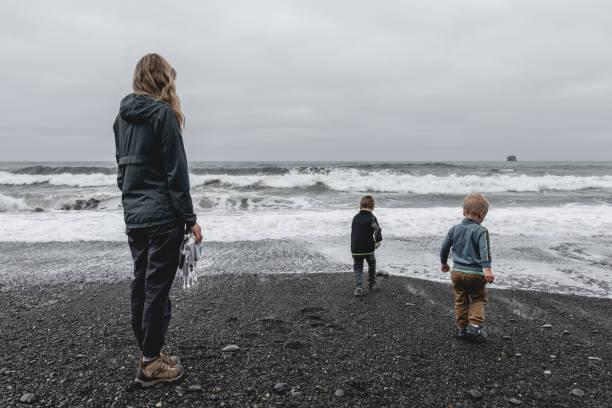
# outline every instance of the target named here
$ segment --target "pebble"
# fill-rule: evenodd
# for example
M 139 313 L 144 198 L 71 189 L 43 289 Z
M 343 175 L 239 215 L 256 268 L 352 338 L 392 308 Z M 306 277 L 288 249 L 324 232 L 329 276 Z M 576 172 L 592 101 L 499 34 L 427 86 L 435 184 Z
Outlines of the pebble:
M 505 340 L 510 340 L 511 338 L 511 336 L 507 335 L 502 336 L 502 339 Z
M 552 359 L 556 359 L 556 355 L 550 355 L 549 357 Z
M 341 397 L 345 396 L 345 391 L 342 389 L 337 389 L 334 394 L 337 397 Z
M 156 403 L 155 406 L 157 407 L 161 407 L 163 406 L 163 402 L 160 401 Z
M 30 404 L 31 403 L 37 402 L 39 398 L 38 397 L 36 394 L 32 393 L 24 393 L 20 399 L 21 402 Z
M 222 349 L 222 352 L 234 352 L 240 350 L 240 347 L 234 344 L 226 346 Z
M 217 386 L 216 386 L 214 388 L 213 386 L 212 392 L 214 393 L 218 393 L 222 392 L 223 389 L 221 387 Z
M 181 397 L 185 395 L 186 391 L 183 387 L 179 386 L 176 386 L 175 389 L 175 393 L 179 396 Z
M 552 371 L 550 370 L 545 370 L 544 373 L 544 375 L 552 375 Z
M 324 391 L 325 389 L 322 385 L 318 384 L 314 386 L 315 390 L 315 391 L 320 392 Z
M 290 389 L 289 385 L 286 383 L 278 383 L 274 385 L 274 391 L 278 394 L 284 393 Z
M 550 324 L 545 324 L 541 327 L 544 328 L 552 328 L 552 325 Z
M 414 303 L 410 303 L 408 302 L 404 304 L 407 306 L 415 306 L 415 304 Z
M 198 384 L 194 384 L 194 385 L 189 386 L 187 390 L 189 392 L 199 392 L 203 391 L 203 390 L 202 386 Z
M 576 397 L 577 397 L 581 398 L 585 396 L 585 392 L 583 390 L 576 388 L 575 388 L 570 391 L 570 394 Z
M 75 358 L 77 358 L 81 359 L 86 357 L 86 355 L 82 354 L 79 354 L 75 355 Z
M 367 391 L 369 387 L 367 383 L 363 381 L 357 380 L 349 380 L 347 384 L 349 387 L 359 392 L 365 392 Z M 418 379 L 419 381 L 419 378 L 415 378 L 415 380 L 414 380 L 416 384 L 419 384 Z
M 602 361 L 602 359 L 598 357 L 590 357 L 592 356 L 588 357 L 588 360 L 598 361 Z
M 472 389 L 469 393 L 472 398 L 475 399 L 481 399 L 482 397 L 482 393 L 477 390 Z
M 568 335 L 571 333 L 567 330 L 565 330 L 561 333 L 564 335 Z
M 509 403 L 513 405 L 519 405 L 523 402 L 521 400 L 514 398 L 512 398 L 508 400 Z
M 290 349 L 299 350 L 304 348 L 308 346 L 308 344 L 304 342 L 297 340 L 293 340 L 285 343 L 285 347 Z
M 516 353 L 515 356 L 518 357 L 522 357 L 522 354 L 520 353 Z

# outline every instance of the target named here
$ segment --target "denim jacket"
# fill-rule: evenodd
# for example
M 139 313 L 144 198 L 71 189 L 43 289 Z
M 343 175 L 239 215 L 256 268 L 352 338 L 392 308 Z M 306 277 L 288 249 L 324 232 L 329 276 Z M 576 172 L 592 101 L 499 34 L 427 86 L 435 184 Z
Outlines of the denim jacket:
M 461 272 L 473 274 L 483 274 L 483 268 L 491 266 L 491 259 L 489 235 L 488 230 L 480 224 L 470 218 L 465 218 L 461 223 L 452 227 L 443 242 L 440 254 L 441 261 L 443 264 L 447 263 L 449 253 L 452 247 L 453 269 Z

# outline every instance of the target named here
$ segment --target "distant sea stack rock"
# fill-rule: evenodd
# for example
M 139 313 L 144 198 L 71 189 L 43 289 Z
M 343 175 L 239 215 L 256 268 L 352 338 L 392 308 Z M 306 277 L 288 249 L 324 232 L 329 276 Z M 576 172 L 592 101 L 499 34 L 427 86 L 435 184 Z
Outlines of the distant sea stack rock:
M 510 155 L 508 156 L 507 157 L 507 161 L 512 162 L 510 161 L 514 162 L 517 161 L 517 157 L 514 155 Z

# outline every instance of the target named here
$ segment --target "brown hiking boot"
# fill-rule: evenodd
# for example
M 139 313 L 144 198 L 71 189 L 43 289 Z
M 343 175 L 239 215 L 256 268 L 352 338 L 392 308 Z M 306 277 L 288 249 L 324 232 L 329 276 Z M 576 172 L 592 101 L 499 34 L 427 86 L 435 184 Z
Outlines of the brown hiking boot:
M 170 355 L 165 349 L 161 349 L 160 352 L 159 357 L 165 362 L 170 365 L 176 365 L 180 364 L 180 359 L 178 356 L 174 355 Z M 141 351 L 139 360 L 141 364 L 142 362 L 143 364 L 143 355 Z
M 183 377 L 184 371 L 183 367 L 177 364 L 169 364 L 160 357 L 150 363 L 140 362 L 135 382 L 139 384 L 143 387 L 149 387 L 161 382 L 167 382 L 167 383 L 176 381 Z

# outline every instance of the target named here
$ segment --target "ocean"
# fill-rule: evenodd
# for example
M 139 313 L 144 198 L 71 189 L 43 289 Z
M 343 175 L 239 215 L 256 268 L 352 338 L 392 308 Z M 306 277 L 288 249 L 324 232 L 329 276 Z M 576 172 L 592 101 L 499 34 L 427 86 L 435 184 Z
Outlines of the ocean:
M 612 162 L 189 162 L 193 202 L 212 253 L 202 272 L 215 270 L 221 247 L 236 248 L 232 254 L 224 252 L 223 256 L 238 256 L 247 264 L 255 252 L 240 253 L 246 242 L 257 242 L 256 248 L 267 243 L 290 242 L 292 247 L 305 248 L 304 257 L 323 257 L 340 272 L 352 270 L 349 243 L 351 218 L 357 212 L 360 196 L 371 193 L 377 202 L 375 212 L 383 230 L 384 242 L 377 254 L 379 267 L 391 273 L 435 280 L 448 280 L 448 276 L 439 272 L 438 248 L 448 228 L 462 220 L 461 199 L 470 192 L 480 192 L 490 200 L 491 208 L 484 224 L 490 230 L 495 286 L 612 298 Z M 109 257 L 108 246 L 99 243 L 124 243 L 126 251 L 118 256 L 124 262 L 128 254 L 122 214 L 120 194 L 116 185 L 116 165 L 112 162 L 1 162 L 0 168 L 0 242 L 5 248 L 44 242 L 40 248 L 67 247 L 85 242 L 97 242 Z M 306 262 L 280 269 L 285 272 L 313 272 Z M 4 265 L 2 276 L 7 279 L 19 269 Z M 53 268 L 47 268 L 40 274 L 54 274 Z

